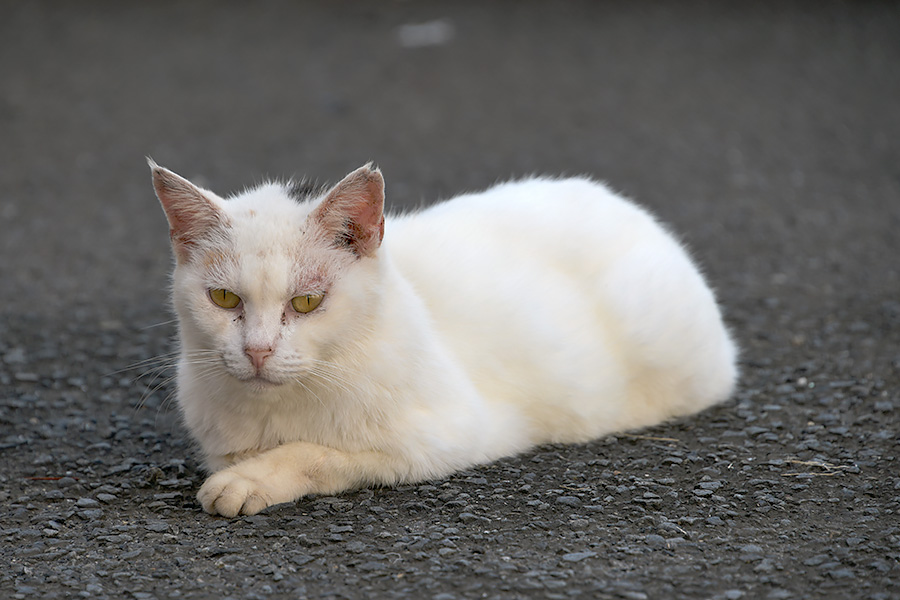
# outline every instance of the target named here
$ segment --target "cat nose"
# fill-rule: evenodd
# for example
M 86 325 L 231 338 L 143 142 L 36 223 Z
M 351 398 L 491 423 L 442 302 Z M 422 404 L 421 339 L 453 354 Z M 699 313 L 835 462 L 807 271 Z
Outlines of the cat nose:
M 257 371 L 261 370 L 265 362 L 273 353 L 273 348 L 261 348 L 245 347 L 245 353 L 250 360 L 253 366 Z

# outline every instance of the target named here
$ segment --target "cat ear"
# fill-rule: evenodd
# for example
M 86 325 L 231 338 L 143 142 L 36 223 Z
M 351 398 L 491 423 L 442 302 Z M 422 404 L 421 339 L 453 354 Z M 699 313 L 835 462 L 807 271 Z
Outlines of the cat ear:
M 151 170 L 153 184 L 157 196 L 163 207 L 170 227 L 170 237 L 178 259 L 186 259 L 199 242 L 208 237 L 211 232 L 225 226 L 226 218 L 220 209 L 209 197 L 206 192 L 173 172 L 157 165 L 152 159 L 147 158 Z
M 325 231 L 334 241 L 335 245 L 348 248 L 360 257 L 374 255 L 382 242 L 384 231 L 384 182 L 380 170 L 369 163 L 349 174 L 329 191 L 320 204 L 310 216 L 310 220 Z

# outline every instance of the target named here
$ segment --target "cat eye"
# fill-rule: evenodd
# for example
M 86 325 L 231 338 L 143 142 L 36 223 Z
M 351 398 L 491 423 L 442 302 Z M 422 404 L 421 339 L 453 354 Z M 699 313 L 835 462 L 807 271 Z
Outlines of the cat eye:
M 320 304 L 324 298 L 324 294 L 310 294 L 308 295 L 303 295 L 292 298 L 291 305 L 296 312 L 300 313 L 308 313 L 316 309 Z
M 235 294 L 225 289 L 213 289 L 209 291 L 209 295 L 212 301 L 218 306 L 225 309 L 233 309 L 241 303 L 241 298 Z

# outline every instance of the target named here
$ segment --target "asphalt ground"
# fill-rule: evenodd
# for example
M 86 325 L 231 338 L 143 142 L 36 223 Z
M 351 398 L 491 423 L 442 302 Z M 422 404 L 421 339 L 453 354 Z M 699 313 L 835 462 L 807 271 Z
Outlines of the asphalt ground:
M 384 2 L 139 3 L 2 1 L 0 8 L 0 515 L 0 596 L 14 598 L 685 598 L 900 598 L 900 344 L 900 5 L 887 2 Z M 167 294 L 170 259 L 165 221 L 150 187 L 144 155 L 224 194 L 269 177 L 309 176 L 325 183 L 372 159 L 384 170 L 389 205 L 401 210 L 526 174 L 591 174 L 649 207 L 676 230 L 704 267 L 743 350 L 741 387 L 732 400 L 692 418 L 579 446 L 552 446 L 426 484 L 308 498 L 239 520 L 209 517 L 194 502 L 203 474 L 171 401 L 171 373 L 146 360 L 172 352 L 174 330 Z

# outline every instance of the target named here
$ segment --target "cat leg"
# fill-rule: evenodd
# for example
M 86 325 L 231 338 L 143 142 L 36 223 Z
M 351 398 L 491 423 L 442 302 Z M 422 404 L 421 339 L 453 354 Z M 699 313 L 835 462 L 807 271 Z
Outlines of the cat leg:
M 230 453 L 223 455 L 207 455 L 204 459 L 204 464 L 207 470 L 213 472 L 217 472 L 221 470 L 260 454 L 260 450 L 254 449 Z
M 261 453 L 217 472 L 208 478 L 196 495 L 205 512 L 231 517 L 241 514 L 252 515 L 271 505 L 292 501 L 309 494 L 331 494 L 370 483 L 393 483 L 400 479 L 398 469 L 390 467 L 395 461 L 385 454 L 373 451 L 350 453 L 306 442 L 292 442 Z

